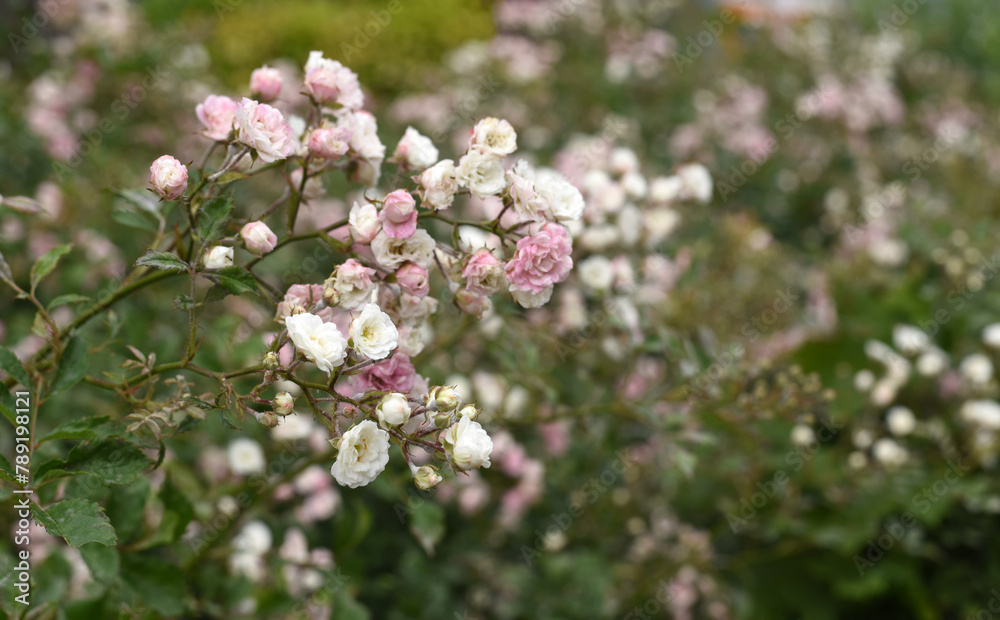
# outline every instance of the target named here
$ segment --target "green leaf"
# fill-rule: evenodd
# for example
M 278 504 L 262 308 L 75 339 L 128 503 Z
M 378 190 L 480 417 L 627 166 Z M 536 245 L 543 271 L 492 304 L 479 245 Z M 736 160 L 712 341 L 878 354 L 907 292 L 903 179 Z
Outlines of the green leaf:
M 123 225 L 141 230 L 154 233 L 158 232 L 159 228 L 156 222 L 151 220 L 149 215 L 143 212 L 124 209 L 117 209 L 111 212 L 111 219 Z
M 218 196 L 205 203 L 197 213 L 197 231 L 203 243 L 207 244 L 221 237 L 229 218 L 235 206 L 231 196 Z
M 90 542 L 94 542 L 110 547 L 117 543 L 117 536 L 101 506 L 85 499 L 72 499 L 54 504 L 44 509 L 34 503 L 30 508 L 36 521 L 44 527 L 51 535 L 63 537 L 71 547 L 79 547 Z
M 16 290 L 20 291 L 21 290 L 13 279 L 13 275 L 10 267 L 4 258 L 3 254 L 0 252 L 0 279 Z
M 116 487 L 110 495 L 107 504 L 107 513 L 111 522 L 118 533 L 120 543 L 130 543 L 143 526 L 145 507 L 150 497 L 150 485 L 146 476 L 139 476 L 132 484 Z
M 248 292 L 255 294 L 259 294 L 259 290 L 258 285 L 254 277 L 247 270 L 240 266 L 233 265 L 220 269 L 216 272 L 203 274 L 206 277 L 216 282 L 229 293 L 237 295 Z M 221 295 L 225 296 L 226 292 Z
M 121 439 L 109 438 L 76 446 L 70 452 L 66 461 L 50 461 L 42 465 L 35 474 L 39 483 L 68 475 L 85 474 L 92 476 L 104 484 L 122 485 L 132 482 L 142 471 L 153 463 L 138 447 Z
M 63 256 L 70 252 L 72 248 L 72 244 L 63 244 L 53 248 L 40 257 L 31 268 L 30 274 L 31 286 L 31 290 L 34 291 L 40 281 L 53 271 Z
M 167 543 L 172 543 L 180 539 L 189 523 L 194 517 L 194 510 L 186 495 L 173 483 L 171 477 L 167 475 L 158 497 L 162 501 L 164 508 L 164 517 L 160 527 L 169 526 L 170 531 L 165 532 Z
M 51 310 L 56 307 L 66 305 L 91 301 L 91 298 L 77 294 L 65 294 L 58 296 L 49 302 L 47 309 Z
M 441 539 L 445 533 L 444 518 L 444 512 L 439 504 L 422 499 L 418 501 L 411 501 L 410 511 L 410 531 L 428 554 L 433 555 L 435 546 Z
M 152 558 L 133 553 L 125 555 L 122 559 L 122 578 L 141 600 L 154 611 L 168 618 L 178 618 L 183 616 L 186 608 L 185 601 L 188 595 L 185 587 L 183 575 L 174 565 Z
M 159 214 L 158 207 L 159 202 L 149 190 L 124 189 L 126 190 L 115 190 L 111 193 L 130 204 L 137 207 L 142 211 L 155 215 Z
M 14 397 L 11 393 L 0 391 L 0 413 L 10 422 L 12 426 L 17 426 L 14 411 L 16 409 Z
M 225 185 L 241 179 L 247 178 L 253 175 L 235 171 L 229 171 L 220 176 L 215 182 L 219 185 Z
M 13 352 L 4 347 L 0 346 L 0 368 L 13 378 L 20 384 L 26 387 L 31 387 L 32 383 L 29 375 Z
M 352 597 L 342 588 L 335 592 L 334 597 L 334 603 L 332 607 L 330 620 L 370 620 L 371 614 L 367 608 Z
M 118 551 L 115 547 L 104 546 L 95 542 L 86 544 L 80 547 L 80 552 L 85 562 L 96 580 L 105 583 L 113 583 L 117 581 L 120 571 L 120 559 Z
M 14 475 L 14 469 L 8 460 L 2 455 L 0 455 L 0 479 L 10 482 L 16 482 Z
M 44 436 L 39 440 L 39 444 L 49 441 L 65 439 L 84 440 L 90 440 L 112 436 L 123 431 L 121 425 L 113 423 L 109 416 L 89 417 L 80 419 L 61 425 Z
M 136 261 L 136 266 L 150 266 L 162 270 L 170 270 L 185 271 L 189 269 L 189 265 L 180 259 L 180 258 L 173 254 L 152 250 L 148 250 L 145 254 Z
M 74 336 L 67 345 L 51 385 L 50 394 L 55 394 L 71 388 L 85 376 L 89 362 L 89 347 L 80 337 Z

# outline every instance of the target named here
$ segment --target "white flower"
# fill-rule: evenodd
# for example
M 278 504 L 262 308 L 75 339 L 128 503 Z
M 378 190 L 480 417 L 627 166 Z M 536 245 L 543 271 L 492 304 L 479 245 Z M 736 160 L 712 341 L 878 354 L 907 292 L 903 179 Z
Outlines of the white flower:
M 677 175 L 681 182 L 682 187 L 679 197 L 683 200 L 696 200 L 702 203 L 706 203 L 710 201 L 712 196 L 712 181 L 711 176 L 706 167 L 698 163 L 693 163 L 680 166 L 677 170 Z
M 863 392 L 867 391 L 872 388 L 875 382 L 875 377 L 873 372 L 866 369 L 857 372 L 854 378 L 854 385 L 857 390 Z
M 256 556 L 264 555 L 272 546 L 272 535 L 270 530 L 267 525 L 257 519 L 246 523 L 238 535 L 233 538 L 233 547 L 236 551 Z
M 269 163 L 287 158 L 294 153 L 297 148 L 293 132 L 280 112 L 275 108 L 244 97 L 235 112 L 236 141 L 257 151 L 260 160 Z
M 458 188 L 458 182 L 456 176 L 456 170 L 453 160 L 446 159 L 438 162 L 420 174 L 417 181 L 421 187 L 420 194 L 422 202 L 422 206 L 437 210 L 447 209 L 452 203 Z
M 792 443 L 797 446 L 806 446 L 812 444 L 816 441 L 815 433 L 811 427 L 803 424 L 797 424 L 792 428 L 791 439 Z
M 213 246 L 204 257 L 204 264 L 207 269 L 219 269 L 233 265 L 234 253 L 233 248 L 224 246 Z
M 916 426 L 916 420 L 911 410 L 902 406 L 894 406 L 888 412 L 886 418 L 886 423 L 889 430 L 893 435 L 902 436 L 912 433 Z
M 907 451 L 891 438 L 882 438 L 873 443 L 872 452 L 876 460 L 887 466 L 892 467 L 900 465 L 906 462 L 908 457 Z
M 391 237 L 380 231 L 371 243 L 371 248 L 377 262 L 384 267 L 394 271 L 408 261 L 413 262 L 426 269 L 431 266 L 436 243 L 426 230 L 418 228 L 412 236 L 406 239 Z
M 440 153 L 431 140 L 412 127 L 408 127 L 395 149 L 394 157 L 397 162 L 413 170 L 424 170 L 434 165 Z
M 397 426 L 403 425 L 409 420 L 412 410 L 405 395 L 398 393 L 390 393 L 383 397 L 376 409 L 377 416 L 382 425 Z
M 514 211 L 522 218 L 538 221 L 543 221 L 552 217 L 547 197 L 538 191 L 535 186 L 536 172 L 526 160 L 518 160 L 507 174 L 510 180 L 510 195 L 513 202 Z
M 650 202 L 657 204 L 663 204 L 670 203 L 678 199 L 681 193 L 684 189 L 684 185 L 680 177 L 676 176 L 654 178 L 650 183 L 649 188 L 649 196 Z
M 371 243 L 381 228 L 381 223 L 378 217 L 378 211 L 374 204 L 366 203 L 362 205 L 355 201 L 350 211 L 348 220 L 351 234 L 353 240 L 362 244 Z
M 995 430 L 1000 429 L 1000 404 L 991 400 L 973 400 L 964 402 L 960 410 L 960 414 L 963 419 L 967 421 L 988 429 Z
M 399 315 L 405 325 L 418 325 L 424 322 L 436 311 L 438 304 L 438 300 L 429 296 L 423 297 L 419 297 L 403 292 L 399 298 Z
M 247 438 L 239 438 L 232 441 L 227 447 L 227 457 L 229 468 L 234 474 L 241 475 L 263 472 L 266 465 L 264 452 L 261 447 L 255 440 Z
M 301 313 L 285 318 L 285 324 L 290 337 L 296 348 L 318 367 L 329 375 L 337 367 L 344 363 L 348 343 L 335 324 L 323 322 L 322 318 L 314 314 L 306 313 Z
M 988 346 L 995 349 L 1000 348 L 1000 323 L 994 323 L 985 327 L 982 334 L 983 342 Z
M 969 381 L 974 384 L 981 385 L 987 383 L 992 378 L 994 370 L 991 360 L 986 356 L 980 353 L 976 353 L 968 356 L 962 361 L 959 367 L 960 373 Z
M 896 325 L 893 329 L 893 343 L 896 348 L 905 355 L 912 356 L 924 352 L 930 344 L 930 340 L 926 333 L 914 326 L 908 325 Z
M 456 173 L 457 182 L 481 198 L 498 194 L 506 188 L 506 173 L 498 156 L 483 150 L 473 149 L 461 158 Z
M 637 171 L 639 167 L 639 160 L 637 154 L 631 149 L 627 147 L 617 147 L 610 153 L 608 165 L 611 170 L 619 174 L 625 174 L 631 172 Z
M 581 281 L 589 288 L 600 291 L 608 289 L 611 285 L 614 279 L 614 274 L 612 268 L 611 261 L 606 257 L 602 255 L 594 255 L 580 262 L 578 269 L 578 275 Z
M 874 439 L 872 432 L 867 429 L 856 429 L 853 434 L 853 442 L 855 447 L 862 450 L 867 449 L 873 443 Z
M 578 188 L 571 183 L 555 170 L 543 168 L 538 170 L 534 181 L 535 189 L 545 200 L 552 217 L 559 222 L 580 220 L 586 203 Z
M 924 376 L 935 376 L 940 374 L 945 368 L 948 362 L 948 358 L 946 354 L 936 347 L 932 347 L 921 355 L 917 360 L 916 365 L 916 369 L 918 373 Z
M 350 332 L 354 348 L 362 354 L 371 359 L 378 360 L 386 358 L 397 346 L 398 332 L 390 317 L 375 304 L 367 304 L 359 315 L 351 323 Z
M 293 413 L 282 418 L 277 425 L 272 430 L 272 434 L 274 438 L 280 441 L 291 441 L 308 438 L 313 434 L 317 427 L 310 416 Z
M 460 469 L 467 470 L 481 467 L 490 468 L 490 457 L 493 447 L 492 441 L 487 433 L 478 422 L 473 421 L 468 417 L 462 417 L 459 422 L 453 425 L 441 434 L 441 442 L 451 454 L 453 463 Z
M 377 135 L 377 120 L 370 112 L 360 110 L 343 114 L 338 120 L 338 126 L 345 127 L 351 131 L 349 142 L 351 149 L 365 159 L 382 161 L 385 155 L 385 147 Z
M 516 139 L 517 135 L 510 123 L 506 120 L 489 117 L 479 121 L 474 128 L 470 140 L 470 148 L 478 148 L 499 157 L 511 154 L 517 149 Z
M 554 287 L 550 286 L 537 294 L 525 291 L 512 287 L 509 289 L 515 301 L 524 308 L 538 308 L 545 305 L 551 298 Z
M 389 434 L 380 428 L 371 420 L 365 420 L 344 433 L 338 444 L 338 456 L 330 471 L 338 484 L 352 488 L 366 485 L 373 481 L 384 469 L 389 459 Z
M 364 103 L 364 97 L 356 74 L 337 61 L 324 58 L 321 51 L 312 51 L 304 68 L 305 75 L 304 84 L 306 93 L 320 103 L 330 103 L 335 102 L 347 108 L 361 108 Z

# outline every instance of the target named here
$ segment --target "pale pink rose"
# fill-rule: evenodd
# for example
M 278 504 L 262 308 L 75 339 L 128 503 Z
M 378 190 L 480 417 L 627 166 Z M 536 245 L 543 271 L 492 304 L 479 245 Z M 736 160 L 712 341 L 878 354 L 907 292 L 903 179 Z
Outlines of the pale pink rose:
M 262 221 L 249 222 L 241 229 L 240 234 L 248 251 L 256 256 L 260 257 L 272 251 L 275 247 L 277 242 L 277 238 L 274 232 Z
M 420 133 L 412 127 L 408 127 L 402 138 L 398 143 L 394 152 L 393 157 L 399 165 L 414 170 L 424 170 L 434 165 L 438 160 L 439 151 L 430 139 Z
M 574 263 L 571 257 L 572 242 L 566 229 L 559 225 L 550 223 L 543 226 L 536 234 L 518 240 L 516 253 L 506 266 L 507 281 L 518 290 L 538 294 L 567 277 Z
M 347 108 L 356 109 L 363 107 L 364 99 L 357 75 L 337 61 L 324 58 L 321 51 L 312 51 L 305 67 L 305 92 L 317 102 L 322 104 L 337 103 Z
M 373 285 L 371 277 L 376 274 L 375 270 L 367 267 L 353 259 L 349 259 L 337 267 L 331 285 L 336 294 L 337 302 L 341 307 L 349 309 L 359 308 L 368 302 Z
M 469 259 L 462 271 L 462 277 L 466 279 L 466 289 L 477 294 L 488 296 L 500 290 L 504 285 L 504 268 L 502 262 L 490 251 L 484 248 L 476 251 Z
M 187 187 L 188 181 L 188 173 L 186 167 L 177 159 L 168 155 L 163 155 L 154 161 L 150 168 L 150 182 L 153 186 L 154 191 L 163 198 L 167 200 L 174 200 L 182 196 Z
M 309 311 L 323 300 L 323 287 L 318 284 L 296 284 L 289 287 L 282 301 L 278 305 L 275 321 L 284 322 L 284 319 L 291 315 L 299 308 L 305 311 Z
M 355 386 L 358 392 L 364 392 L 371 389 L 378 391 L 391 392 L 397 392 L 407 394 L 413 389 L 415 381 L 415 369 L 408 356 L 397 351 L 391 358 L 369 367 L 362 373 L 355 376 Z
M 417 297 L 425 297 L 429 292 L 429 275 L 427 270 L 411 262 L 406 263 L 396 271 L 396 279 L 403 291 Z
M 488 296 L 466 289 L 459 289 L 455 294 L 455 300 L 460 310 L 464 313 L 481 318 L 484 313 L 492 307 L 492 302 Z
M 317 157 L 334 160 L 339 158 L 348 152 L 351 133 L 350 129 L 343 127 L 327 127 L 314 130 L 309 136 L 308 147 L 310 153 Z
M 238 106 L 237 102 L 225 96 L 215 95 L 209 95 L 204 102 L 196 105 L 196 115 L 199 120 L 206 128 L 202 134 L 209 138 L 218 141 L 225 141 L 228 137 L 234 126 L 235 113 Z
M 282 88 L 282 80 L 280 71 L 265 65 L 253 71 L 251 75 L 250 84 L 251 93 L 257 96 L 264 102 L 269 102 L 277 99 L 281 92 Z
M 435 164 L 426 170 L 417 177 L 417 181 L 421 187 L 420 194 L 422 201 L 422 206 L 437 210 L 447 209 L 451 205 L 458 188 L 454 163 L 449 158 Z
M 296 151 L 296 142 L 292 131 L 279 110 L 268 105 L 257 102 L 244 97 L 235 111 L 236 141 L 256 150 L 260 159 L 265 163 L 269 163 L 286 158 Z
M 396 190 L 387 195 L 383 202 L 383 208 L 379 213 L 379 219 L 382 223 L 385 234 L 391 237 L 401 239 L 408 239 L 415 233 L 417 225 L 417 215 L 414 198 L 410 193 L 404 190 Z

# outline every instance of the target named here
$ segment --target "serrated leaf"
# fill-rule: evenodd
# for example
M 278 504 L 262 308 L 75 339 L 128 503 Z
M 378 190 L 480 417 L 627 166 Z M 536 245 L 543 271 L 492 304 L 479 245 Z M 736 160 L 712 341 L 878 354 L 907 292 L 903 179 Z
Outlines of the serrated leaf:
M 204 276 L 218 283 L 218 285 L 228 292 L 223 294 L 240 294 L 248 292 L 255 294 L 259 294 L 259 288 L 255 278 L 244 267 L 233 265 L 218 270 L 212 273 L 205 273 Z
M 51 249 L 38 259 L 31 268 L 30 272 L 31 290 L 34 291 L 40 281 L 52 272 L 58 264 L 61 258 L 72 250 L 72 244 L 62 244 Z
M 121 433 L 123 429 L 120 424 L 115 423 L 107 416 L 83 418 L 61 425 L 44 436 L 39 440 L 39 444 L 49 441 L 69 439 L 76 440 L 91 440 L 108 437 Z
M 157 559 L 133 553 L 125 555 L 122 559 L 122 579 L 149 608 L 168 618 L 178 618 L 184 615 L 186 599 L 188 595 L 185 587 L 183 575 L 175 566 Z
M 4 197 L 2 201 L 3 205 L 15 211 L 25 214 L 31 215 L 40 213 L 44 211 L 41 204 L 35 199 L 25 196 L 13 196 L 9 197 Z
M 101 506 L 94 502 L 77 498 L 56 503 L 44 509 L 33 503 L 31 507 L 31 511 L 36 521 L 46 529 L 51 535 L 63 537 L 70 546 L 77 547 L 93 542 L 108 546 L 117 544 L 117 536 Z
M 145 469 L 153 463 L 138 447 L 121 439 L 113 438 L 106 438 L 78 445 L 72 449 L 65 461 L 50 461 L 42 465 L 35 474 L 39 483 L 68 475 L 85 474 L 92 476 L 104 484 L 122 485 L 130 483 Z
M 188 402 L 201 409 L 210 410 L 220 408 L 214 404 L 198 398 L 187 396 L 180 398 L 181 401 Z
M 208 201 L 199 209 L 197 227 L 198 233 L 203 243 L 208 244 L 220 237 L 235 206 L 231 196 L 218 196 Z
M 80 337 L 74 336 L 70 340 L 64 351 L 50 389 L 49 393 L 54 394 L 64 391 L 72 387 L 85 376 L 89 362 L 89 347 Z
M 14 469 L 8 460 L 2 455 L 0 455 L 0 479 L 10 482 L 16 482 L 14 475 Z
M 65 295 L 60 295 L 50 301 L 47 307 L 49 311 L 60 306 L 91 301 L 92 298 L 77 294 L 63 294 Z
M 14 353 L 5 347 L 0 346 L 0 368 L 22 385 L 29 388 L 32 385 L 30 377 Z
M 173 254 L 153 250 L 149 250 L 135 262 L 136 266 L 150 266 L 162 270 L 171 270 L 184 271 L 188 270 L 189 265 Z
M 81 556 L 96 580 L 103 583 L 113 583 L 117 581 L 120 573 L 120 557 L 118 551 L 115 547 L 110 547 L 94 542 L 80 546 Z

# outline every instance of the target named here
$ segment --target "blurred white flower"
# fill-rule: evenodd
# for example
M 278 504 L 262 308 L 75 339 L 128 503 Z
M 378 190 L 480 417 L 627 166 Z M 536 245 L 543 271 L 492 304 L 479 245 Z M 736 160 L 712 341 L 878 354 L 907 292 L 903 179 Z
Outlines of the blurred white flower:
M 258 442 L 249 438 L 238 438 L 229 443 L 227 450 L 227 458 L 230 470 L 236 475 L 245 475 L 264 471 L 266 464 L 264 452 Z
M 914 415 L 910 409 L 902 406 L 895 406 L 888 411 L 886 418 L 886 423 L 889 430 L 893 435 L 902 436 L 912 433 L 916 426 L 916 420 Z
M 959 372 L 970 382 L 976 385 L 983 385 L 989 382 L 993 375 L 994 370 L 992 362 L 986 355 L 979 353 L 975 353 L 964 358 L 959 366 Z
M 926 333 L 914 326 L 910 325 L 896 325 L 893 330 L 893 343 L 896 348 L 905 355 L 912 356 L 916 355 L 925 351 L 930 344 L 930 340 Z

